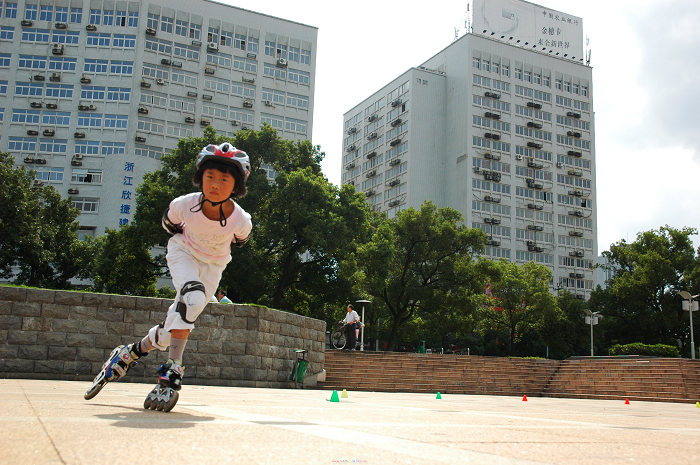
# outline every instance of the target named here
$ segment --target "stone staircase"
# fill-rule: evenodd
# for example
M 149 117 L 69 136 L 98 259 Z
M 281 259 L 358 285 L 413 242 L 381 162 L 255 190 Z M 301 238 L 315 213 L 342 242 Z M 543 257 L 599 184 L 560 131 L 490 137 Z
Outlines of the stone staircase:
M 351 352 L 327 351 L 325 361 L 326 381 L 318 384 L 321 389 L 344 389 L 398 392 L 430 392 L 497 395 L 538 395 L 558 368 L 559 361 L 534 359 L 523 359 L 492 357 L 378 352 Z
M 678 402 L 695 402 L 700 400 L 700 361 L 675 358 L 604 357 L 600 358 L 574 358 L 562 362 L 559 369 L 544 389 L 543 395 L 554 397 L 566 397 L 608 399 L 630 398 L 636 400 Z
M 612 357 L 568 359 L 564 361 L 535 359 L 379 352 L 354 352 L 326 351 L 325 361 L 326 380 L 317 384 L 319 389 L 400 392 L 434 392 L 464 394 L 565 397 L 576 398 L 621 399 L 678 402 L 695 402 L 700 400 L 700 361 L 683 359 L 649 358 L 622 358 Z

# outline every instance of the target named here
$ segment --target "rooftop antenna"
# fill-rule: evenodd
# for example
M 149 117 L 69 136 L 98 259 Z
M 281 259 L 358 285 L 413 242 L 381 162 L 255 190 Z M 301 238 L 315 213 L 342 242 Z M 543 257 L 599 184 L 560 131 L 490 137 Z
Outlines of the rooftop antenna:
M 590 37 L 586 36 L 586 65 L 589 66 L 590 66 L 591 56 L 591 50 L 589 47 L 589 38 Z
M 470 1 L 468 1 L 467 4 L 467 10 L 466 10 L 464 22 L 465 34 L 472 32 L 471 29 L 471 15 L 470 11 L 471 11 Z M 454 36 L 454 40 L 457 40 L 459 37 L 459 33 L 461 29 L 457 27 L 454 27 L 455 34 Z

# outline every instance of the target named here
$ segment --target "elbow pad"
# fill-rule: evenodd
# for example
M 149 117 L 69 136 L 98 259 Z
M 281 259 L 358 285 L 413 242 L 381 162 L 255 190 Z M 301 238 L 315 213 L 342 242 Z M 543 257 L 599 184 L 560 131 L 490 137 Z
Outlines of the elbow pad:
M 168 214 L 169 208 L 166 208 L 162 218 L 162 225 L 165 230 L 171 235 L 178 234 L 184 232 L 180 224 L 175 224 L 168 218 Z
M 248 241 L 250 237 L 250 235 L 242 239 L 241 239 L 234 235 L 234 240 L 232 241 L 232 245 L 238 248 L 240 248 L 244 246 Z

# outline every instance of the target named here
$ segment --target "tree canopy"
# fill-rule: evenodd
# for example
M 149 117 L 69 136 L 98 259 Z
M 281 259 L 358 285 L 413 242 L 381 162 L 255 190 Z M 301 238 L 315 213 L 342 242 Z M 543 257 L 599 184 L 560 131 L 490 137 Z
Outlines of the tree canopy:
M 589 302 L 590 307 L 606 315 L 600 326 L 605 335 L 608 345 L 638 342 L 649 344 L 658 343 L 676 345 L 680 341 L 687 349 L 690 338 L 687 312 L 682 312 L 680 291 L 687 290 L 695 294 L 700 290 L 700 285 L 697 280 L 698 260 L 690 236 L 697 234 L 697 230 L 693 228 L 676 229 L 667 225 L 658 229 L 639 233 L 635 241 L 628 243 L 624 239 L 612 245 L 610 251 L 602 252 L 608 264 L 602 266 L 613 273 L 607 288 L 594 291 Z
M 430 202 L 425 202 L 418 211 L 412 208 L 399 212 L 394 219 L 383 221 L 372 235 L 369 241 L 360 247 L 358 258 L 364 277 L 362 286 L 375 300 L 375 309 L 387 311 L 390 323 L 389 348 L 394 349 L 400 328 L 419 314 L 460 308 L 467 316 L 469 289 L 474 285 L 474 277 L 471 268 L 473 254 L 481 250 L 485 243 L 485 235 L 479 229 L 471 229 L 461 224 L 462 219 L 460 213 L 450 208 L 438 208 Z M 437 299 L 440 294 L 449 298 Z
M 22 167 L 14 167 L 12 155 L 0 152 L 0 276 L 10 278 L 16 270 L 15 283 L 61 289 L 70 287 L 69 280 L 79 272 L 77 257 L 81 255 L 83 248 L 75 233 L 80 225 L 75 221 L 80 212 L 73 207 L 70 199 L 63 199 L 53 186 L 33 186 L 35 174 Z

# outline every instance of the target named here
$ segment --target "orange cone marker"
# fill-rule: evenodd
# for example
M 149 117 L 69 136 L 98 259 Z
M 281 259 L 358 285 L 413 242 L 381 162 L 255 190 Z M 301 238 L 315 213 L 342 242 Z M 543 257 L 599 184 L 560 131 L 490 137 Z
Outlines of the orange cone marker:
M 629 399 L 626 398 L 625 401 L 625 405 L 630 405 Z
M 524 395 L 522 399 L 522 401 L 526 402 L 528 400 L 526 395 Z

